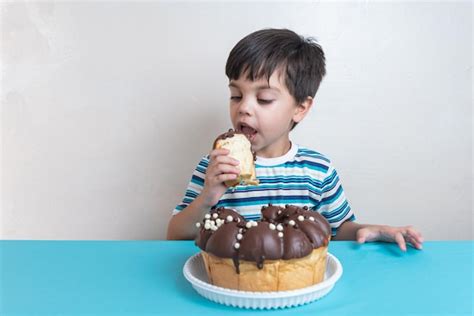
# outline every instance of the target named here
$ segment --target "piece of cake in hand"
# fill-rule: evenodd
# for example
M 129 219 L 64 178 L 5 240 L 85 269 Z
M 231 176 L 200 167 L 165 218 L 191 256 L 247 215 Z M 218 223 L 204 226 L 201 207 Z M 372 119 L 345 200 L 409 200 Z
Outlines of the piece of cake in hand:
M 331 234 L 330 226 L 326 219 L 318 213 L 307 208 L 288 205 L 284 207 L 270 205 L 261 209 L 262 217 L 260 221 L 247 221 L 239 214 L 232 209 L 224 208 L 212 209 L 197 226 L 200 230 L 195 241 L 201 252 L 209 282 L 217 286 L 238 290 L 259 292 L 270 291 L 283 291 L 303 288 L 323 281 L 326 269 L 327 250 Z
M 232 187 L 238 185 L 258 185 L 260 181 L 256 178 L 255 163 L 255 156 L 251 149 L 251 144 L 247 137 L 243 133 L 230 129 L 229 131 L 218 136 L 213 145 L 213 149 L 225 148 L 230 151 L 229 156 L 239 161 L 240 173 L 236 179 L 224 182 L 227 186 Z

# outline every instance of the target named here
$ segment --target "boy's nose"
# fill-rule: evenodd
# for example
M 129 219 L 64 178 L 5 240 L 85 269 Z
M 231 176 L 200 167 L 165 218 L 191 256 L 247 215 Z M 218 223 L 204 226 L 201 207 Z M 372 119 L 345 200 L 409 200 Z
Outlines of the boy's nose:
M 251 115 L 252 111 L 252 106 L 249 100 L 242 100 L 242 101 L 239 107 L 239 114 L 242 115 Z

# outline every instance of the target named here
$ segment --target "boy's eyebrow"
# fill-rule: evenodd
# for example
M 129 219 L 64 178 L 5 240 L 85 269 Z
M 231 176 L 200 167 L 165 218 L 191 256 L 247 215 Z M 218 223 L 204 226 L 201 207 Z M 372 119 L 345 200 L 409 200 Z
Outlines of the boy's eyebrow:
M 264 84 L 262 84 L 255 87 L 257 90 L 266 89 L 270 89 L 275 90 L 279 92 L 281 91 L 276 87 L 272 86 L 271 86 Z M 240 87 L 236 84 L 232 82 L 227 86 L 232 87 L 238 88 Z

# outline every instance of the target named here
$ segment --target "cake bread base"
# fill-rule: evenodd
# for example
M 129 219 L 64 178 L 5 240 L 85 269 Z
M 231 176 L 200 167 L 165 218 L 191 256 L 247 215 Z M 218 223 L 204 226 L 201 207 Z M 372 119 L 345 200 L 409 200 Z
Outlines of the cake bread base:
M 323 281 L 326 268 L 327 250 L 327 246 L 322 246 L 312 251 L 312 253 L 305 257 L 295 259 L 283 260 L 265 260 L 262 270 L 258 268 L 255 262 L 241 260 L 239 265 L 240 273 L 237 275 L 233 260 L 229 258 L 220 258 L 203 251 L 201 252 L 202 256 L 210 283 L 221 287 L 244 291 L 253 291 L 257 292 L 270 291 L 281 291 L 298 289 L 310 286 Z

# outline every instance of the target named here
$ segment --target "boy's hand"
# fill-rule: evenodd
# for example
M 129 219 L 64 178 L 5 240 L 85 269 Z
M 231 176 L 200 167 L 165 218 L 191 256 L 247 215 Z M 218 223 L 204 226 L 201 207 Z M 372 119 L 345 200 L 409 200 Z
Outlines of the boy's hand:
M 209 208 L 217 204 L 219 200 L 226 191 L 228 187 L 223 183 L 226 181 L 236 179 L 240 172 L 238 166 L 240 161 L 228 156 L 229 150 L 221 148 L 223 149 L 215 149 L 210 152 L 210 161 L 206 171 L 204 188 L 201 194 L 205 204 Z
M 399 227 L 394 227 L 382 225 L 369 225 L 364 227 L 357 230 L 356 237 L 357 242 L 362 243 L 371 241 L 375 241 L 396 242 L 399 246 L 402 251 L 406 251 L 406 242 L 411 244 L 417 249 L 421 250 L 422 248 L 423 237 L 418 231 L 411 226 Z

